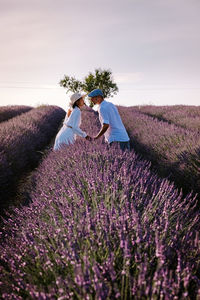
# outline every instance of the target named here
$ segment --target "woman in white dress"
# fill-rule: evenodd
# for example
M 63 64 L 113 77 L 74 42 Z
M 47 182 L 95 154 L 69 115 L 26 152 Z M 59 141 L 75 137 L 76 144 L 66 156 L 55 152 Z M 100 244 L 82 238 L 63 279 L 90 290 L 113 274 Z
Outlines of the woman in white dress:
M 74 143 L 77 135 L 87 139 L 90 140 L 91 138 L 85 133 L 87 132 L 82 131 L 79 126 L 81 125 L 81 107 L 85 106 L 84 98 L 87 94 L 75 93 L 70 97 L 70 109 L 66 115 L 65 119 L 64 120 L 62 128 L 61 128 L 56 136 L 54 145 L 53 150 L 58 150 L 61 146 L 62 145 L 69 145 Z

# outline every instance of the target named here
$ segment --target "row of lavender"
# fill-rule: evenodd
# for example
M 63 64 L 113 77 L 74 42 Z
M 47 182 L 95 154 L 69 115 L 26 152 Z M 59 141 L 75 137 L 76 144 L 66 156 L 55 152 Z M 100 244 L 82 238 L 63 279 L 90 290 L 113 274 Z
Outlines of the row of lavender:
M 60 123 L 65 114 L 64 110 L 56 106 L 43 106 L 31 110 L 28 112 L 4 122 L 0 127 L 0 134 L 1 138 L 0 149 L 0 207 L 2 209 L 8 205 L 7 200 L 12 193 L 22 173 L 35 167 L 41 156 L 40 151 L 47 145 L 57 132 Z
M 105 144 L 78 140 L 73 146 L 65 147 L 57 152 L 50 152 L 34 175 L 33 186 L 29 187 L 32 203 L 29 207 L 25 207 L 21 210 L 15 208 L 15 216 L 11 215 L 6 222 L 1 234 L 2 238 L 0 245 L 1 264 L 0 269 L 0 286 L 2 293 L 2 299 L 104 299 L 194 299 L 200 295 L 200 282 L 198 278 L 198 269 L 200 262 L 198 248 L 199 216 L 196 211 L 196 200 L 190 195 L 184 198 L 178 192 L 173 185 L 166 180 L 162 180 L 150 170 L 149 162 L 140 160 L 134 152 L 122 152 L 118 149 L 108 149 Z M 98 122 L 93 112 L 89 110 L 83 113 L 84 128 L 92 135 L 98 131 Z
M 176 105 L 172 106 L 162 106 L 158 107 L 154 106 L 139 106 L 141 107 L 135 106 L 134 108 L 140 112 L 148 115 L 153 117 L 157 117 L 160 120 L 166 121 L 177 125 L 190 130 L 200 132 L 200 106 L 189 106 L 179 105 Z
M 133 108 L 119 107 L 119 111 L 131 138 L 133 145 L 137 152 L 143 155 L 146 159 L 150 160 L 162 176 L 169 176 L 170 179 L 176 183 L 178 187 L 183 188 L 185 192 L 192 190 L 199 193 L 200 189 L 199 170 L 200 172 L 200 138 L 199 133 L 185 129 L 176 125 L 161 121 L 144 114 L 142 114 Z
M 6 121 L 23 113 L 30 111 L 33 108 L 29 106 L 17 105 L 7 105 L 9 106 L 4 106 L 0 107 L 0 123 Z

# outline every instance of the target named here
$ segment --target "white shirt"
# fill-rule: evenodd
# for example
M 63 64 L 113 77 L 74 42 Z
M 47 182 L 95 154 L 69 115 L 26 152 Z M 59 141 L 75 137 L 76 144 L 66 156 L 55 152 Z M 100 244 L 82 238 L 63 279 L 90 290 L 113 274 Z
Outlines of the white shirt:
M 102 126 L 105 122 L 105 124 L 109 124 L 109 128 L 107 130 L 104 135 L 105 136 L 105 140 L 109 143 L 114 142 L 112 141 L 126 142 L 130 140 L 126 130 L 123 124 L 120 116 L 116 106 L 113 103 L 103 100 L 99 106 L 98 110 L 99 114 L 99 119 Z
M 81 123 L 81 112 L 79 108 L 77 107 L 75 107 L 72 112 L 68 119 L 67 114 L 64 120 L 62 128 L 61 128 L 56 136 L 56 137 L 53 149 L 56 150 L 58 150 L 63 144 L 65 145 L 69 145 L 74 143 L 76 139 L 77 134 L 78 135 L 82 137 L 86 137 L 88 135 L 83 131 L 79 128 L 79 127 Z
M 81 123 L 81 112 L 79 108 L 77 107 L 75 107 L 72 112 L 69 118 L 66 117 L 63 123 L 65 125 L 73 130 L 74 134 L 78 135 L 85 138 L 88 135 L 83 131 L 79 128 L 79 127 Z

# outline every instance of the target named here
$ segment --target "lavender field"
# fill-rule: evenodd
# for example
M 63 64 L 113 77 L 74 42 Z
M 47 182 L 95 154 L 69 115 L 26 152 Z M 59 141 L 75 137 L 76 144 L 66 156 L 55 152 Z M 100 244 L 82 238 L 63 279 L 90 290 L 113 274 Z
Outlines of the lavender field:
M 161 120 L 178 125 L 184 128 L 200 132 L 200 107 L 193 106 L 175 105 L 173 106 L 157 106 L 159 107 L 151 106 L 146 106 L 134 107 L 134 109 L 144 114 L 146 114 L 150 116 L 155 117 Z
M 158 162 L 159 156 L 162 168 L 172 162 L 179 164 L 180 158 L 188 155 L 188 166 L 190 158 L 196 166 L 196 158 L 189 157 L 189 147 L 197 156 L 198 138 L 195 132 L 189 135 L 188 130 L 173 124 L 165 126 L 166 122 L 156 121 L 149 116 L 142 117 L 135 109 L 119 107 L 119 111 L 129 132 L 133 148 L 130 152 L 108 147 L 104 142 L 89 142 L 79 138 L 71 147 L 63 147 L 59 152 L 53 152 L 51 148 L 47 151 L 38 167 L 32 174 L 26 188 L 30 201 L 29 205 L 15 208 L 7 216 L 1 229 L 0 258 L 0 295 L 2 299 L 174 299 L 198 299 L 200 295 L 200 286 L 199 269 L 200 265 L 199 236 L 200 223 L 199 206 L 199 194 L 194 194 L 188 186 L 188 193 L 183 195 L 175 183 L 161 177 L 151 168 L 152 162 Z M 82 114 L 82 129 L 95 136 L 99 129 L 98 115 L 90 109 L 85 109 Z M 182 173 L 188 171 L 183 166 Z M 45 132 L 52 129 L 46 127 Z
M 29 106 L 25 106 L 21 105 L 22 106 L 14 105 L 6 106 L 4 106 L 0 107 L 0 123 L 6 121 L 23 113 L 27 112 L 33 108 Z
M 1 213 L 3 208 L 7 207 L 9 199 L 12 195 L 18 181 L 23 173 L 35 167 L 41 157 L 40 151 L 47 145 L 57 132 L 60 123 L 65 114 L 63 109 L 55 106 L 42 106 L 37 108 L 32 109 L 27 112 L 23 113 L 16 117 L 10 119 L 6 122 L 0 123 L 0 134 L 1 138 L 0 149 L 0 184 L 1 188 L 0 193 L 0 207 Z
M 200 194 L 200 136 L 198 130 L 192 130 L 188 127 L 183 128 L 180 124 L 171 123 L 152 117 L 153 113 L 153 108 L 150 108 L 151 116 L 143 113 L 134 107 L 129 108 L 125 107 L 119 107 L 119 111 L 130 136 L 135 150 L 149 160 L 162 177 L 167 177 L 174 182 L 175 182 L 178 187 L 183 189 L 187 193 L 190 189 Z M 180 110 L 176 107 L 173 113 L 168 107 L 160 107 L 155 109 L 155 115 L 166 111 L 173 116 L 177 113 L 177 119 L 180 115 Z M 191 108 L 184 107 L 185 113 L 185 119 L 190 119 Z M 195 120 L 199 113 L 199 109 L 197 109 Z

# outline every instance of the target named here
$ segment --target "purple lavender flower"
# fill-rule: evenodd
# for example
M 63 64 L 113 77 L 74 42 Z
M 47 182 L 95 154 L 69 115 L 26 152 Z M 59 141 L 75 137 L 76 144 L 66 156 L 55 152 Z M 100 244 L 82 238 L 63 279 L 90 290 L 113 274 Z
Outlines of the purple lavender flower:
M 141 159 L 134 151 L 126 152 L 114 148 L 110 149 L 103 143 L 90 143 L 79 138 L 75 144 L 69 147 L 64 147 L 56 153 L 52 151 L 45 158 L 34 174 L 33 184 L 27 187 L 32 203 L 28 206 L 18 209 L 5 221 L 1 236 L 0 253 L 1 264 L 0 269 L 1 295 L 3 299 L 22 299 L 26 298 L 45 299 L 156 299 L 184 299 L 184 297 L 197 297 L 200 288 L 200 284 L 196 275 L 199 262 L 198 236 L 200 220 L 196 207 L 196 198 L 190 194 L 184 197 L 178 191 L 173 184 L 166 179 L 159 178 L 150 168 L 149 162 Z M 98 123 L 95 114 L 90 110 L 84 110 L 83 115 L 83 128 L 87 127 L 89 134 L 98 130 Z
M 9 105 L 7 106 L 1 106 L 0 109 L 0 123 L 3 122 L 8 121 L 8 120 L 21 114 L 29 111 L 33 108 L 29 106 L 17 105 Z

